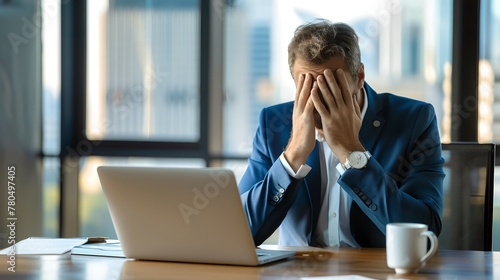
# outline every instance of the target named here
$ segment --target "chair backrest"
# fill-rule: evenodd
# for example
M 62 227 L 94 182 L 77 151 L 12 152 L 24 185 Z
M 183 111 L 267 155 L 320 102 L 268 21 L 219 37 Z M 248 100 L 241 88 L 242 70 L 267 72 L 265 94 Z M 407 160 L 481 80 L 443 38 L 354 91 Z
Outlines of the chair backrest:
M 485 144 L 462 142 L 456 143 L 442 144 L 442 155 L 445 160 L 444 170 L 446 174 L 444 181 L 444 197 L 443 226 L 439 239 L 439 249 L 492 251 L 493 200 L 494 173 L 495 163 L 495 144 Z

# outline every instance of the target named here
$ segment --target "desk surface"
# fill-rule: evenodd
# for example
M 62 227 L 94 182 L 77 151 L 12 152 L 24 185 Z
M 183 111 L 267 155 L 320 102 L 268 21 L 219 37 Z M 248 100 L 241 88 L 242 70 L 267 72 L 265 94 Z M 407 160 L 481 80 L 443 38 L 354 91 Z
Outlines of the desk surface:
M 303 277 L 345 275 L 359 275 L 379 279 L 500 279 L 500 252 L 462 251 L 441 250 L 416 274 L 400 276 L 386 266 L 385 249 L 351 249 L 345 248 L 329 250 L 319 250 L 307 252 L 301 248 L 295 258 L 288 260 L 257 267 L 179 263 L 167 262 L 141 261 L 120 258 L 81 256 L 77 255 L 45 256 L 16 256 L 16 272 L 10 272 L 7 256 L 0 256 L 0 279 L 219 279 L 299 279 Z

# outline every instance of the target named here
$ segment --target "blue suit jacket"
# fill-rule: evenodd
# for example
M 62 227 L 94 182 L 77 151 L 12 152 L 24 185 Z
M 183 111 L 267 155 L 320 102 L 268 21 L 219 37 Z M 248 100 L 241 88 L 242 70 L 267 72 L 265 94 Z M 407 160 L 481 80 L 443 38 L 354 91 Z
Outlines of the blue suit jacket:
M 378 94 L 365 83 L 364 87 L 368 98 L 368 108 L 364 117 L 359 137 L 363 145 L 373 155 L 366 167 L 360 170 L 348 169 L 337 181 L 353 200 L 350 212 L 350 221 L 351 233 L 361 247 L 385 247 L 385 227 L 388 222 L 415 222 L 427 224 L 430 230 L 439 235 L 441 228 L 441 219 L 443 204 L 443 181 L 444 177 L 440 138 L 434 109 L 430 104 L 386 93 Z M 295 179 L 288 175 L 279 158 L 287 144 L 291 133 L 293 102 L 288 102 L 263 109 L 260 116 L 260 123 L 255 136 L 248 167 L 239 185 L 242 200 L 256 245 L 260 245 L 280 226 L 280 245 L 302 245 L 319 246 L 313 241 L 321 205 L 321 182 L 318 143 L 306 162 L 312 169 L 304 179 Z

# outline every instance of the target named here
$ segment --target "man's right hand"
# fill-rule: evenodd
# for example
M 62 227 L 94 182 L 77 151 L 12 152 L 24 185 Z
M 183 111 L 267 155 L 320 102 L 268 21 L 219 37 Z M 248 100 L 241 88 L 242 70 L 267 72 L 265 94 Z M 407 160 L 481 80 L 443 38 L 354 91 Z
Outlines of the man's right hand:
M 313 88 L 314 78 L 312 74 L 301 74 L 298 79 L 292 118 L 292 134 L 288 144 L 284 152 L 284 156 L 295 172 L 299 169 L 301 165 L 305 164 L 308 157 L 314 148 L 315 144 L 315 127 L 313 111 L 314 113 L 314 105 L 310 96 Z

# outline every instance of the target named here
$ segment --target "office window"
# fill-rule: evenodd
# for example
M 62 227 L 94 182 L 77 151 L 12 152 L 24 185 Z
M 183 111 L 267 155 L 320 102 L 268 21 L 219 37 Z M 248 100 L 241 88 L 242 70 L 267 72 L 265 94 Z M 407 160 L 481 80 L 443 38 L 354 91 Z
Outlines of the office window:
M 287 47 L 296 27 L 319 17 L 328 19 L 334 22 L 345 22 L 351 25 L 359 35 L 362 57 L 366 73 L 366 81 L 378 92 L 389 92 L 429 102 L 434 105 L 444 141 L 449 141 L 449 106 L 451 76 L 449 71 L 451 67 L 452 41 L 452 1 L 370 0 L 342 1 L 317 0 L 313 1 L 261 0 L 257 1 L 241 0 L 229 2 L 225 15 L 225 81 L 226 101 L 224 105 L 224 152 L 228 154 L 245 155 L 250 154 L 253 135 L 258 124 L 259 111 L 264 107 L 280 102 L 294 100 L 295 87 L 287 64 Z
M 90 140 L 162 141 L 197 142 L 200 136 L 199 55 L 200 21 L 199 0 L 136 0 L 88 0 L 87 5 L 87 84 L 86 135 Z
M 61 41 L 60 18 L 61 14 L 60 7 L 54 0 L 41 0 L 41 8 L 43 12 L 42 21 L 42 110 L 43 117 L 42 122 L 43 133 L 42 146 L 42 151 L 45 156 L 42 161 L 43 165 L 42 195 L 43 215 L 43 236 L 57 237 L 59 233 L 60 181 L 60 165 L 58 156 L 60 149 L 61 97 L 61 73 L 60 69 L 61 61 Z
M 481 142 L 500 142 L 500 51 L 498 47 L 500 43 L 500 0 L 485 0 L 481 1 L 480 32 L 480 57 L 478 85 L 479 103 L 479 133 Z
M 159 157 L 153 158 L 145 156 L 133 157 L 127 156 L 127 147 L 135 144 L 139 152 L 147 146 L 149 141 L 165 144 L 164 149 L 173 149 L 168 146 L 168 142 L 187 143 L 198 143 L 201 137 L 200 70 L 200 24 L 201 20 L 200 0 L 111 0 L 107 1 L 95 0 L 87 0 L 87 57 L 86 86 L 85 135 L 93 144 L 102 141 L 116 141 L 121 143 L 124 157 L 92 156 L 82 157 L 79 162 L 78 191 L 78 204 L 79 234 L 83 236 L 100 235 L 116 237 L 97 175 L 96 168 L 101 165 L 185 166 L 200 167 L 208 165 L 204 159 L 196 158 L 186 150 L 184 157 L 172 158 Z M 102 149 L 102 154 L 110 153 L 109 149 Z
M 500 50 L 498 46 L 500 43 L 500 0 L 481 0 L 480 28 L 480 56 L 478 85 L 479 105 L 479 141 L 496 143 L 500 142 Z M 500 250 L 500 168 L 496 167 L 495 172 L 494 205 L 494 211 L 493 216 L 494 220 L 493 229 L 493 250 Z
M 50 237 L 58 237 L 59 233 L 60 197 L 60 165 L 59 158 L 55 157 L 45 157 L 43 160 L 42 202 L 43 208 L 43 236 Z

